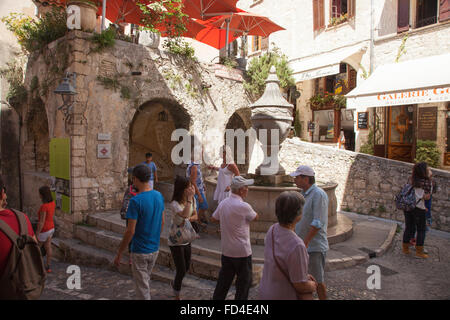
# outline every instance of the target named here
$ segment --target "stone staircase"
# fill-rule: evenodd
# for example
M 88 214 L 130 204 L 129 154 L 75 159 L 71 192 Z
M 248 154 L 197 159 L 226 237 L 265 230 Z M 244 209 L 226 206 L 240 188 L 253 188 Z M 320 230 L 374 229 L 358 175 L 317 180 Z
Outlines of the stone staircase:
M 63 260 L 73 263 L 105 268 L 127 274 L 131 274 L 131 269 L 128 260 L 128 253 L 125 251 L 119 270 L 112 264 L 126 228 L 125 221 L 121 219 L 118 212 L 103 212 L 89 215 L 86 224 L 75 225 L 74 239 L 63 239 L 55 238 L 53 244 Z M 216 228 L 210 227 L 200 234 L 201 238 L 192 243 L 191 267 L 188 273 L 194 276 L 205 279 L 216 280 L 220 271 L 221 263 L 220 239 Z M 174 278 L 175 267 L 167 241 L 170 219 L 166 215 L 164 228 L 161 237 L 160 250 L 156 265 L 153 272 L 152 278 L 168 282 Z M 264 246 L 253 244 L 253 285 L 257 285 L 262 277 Z

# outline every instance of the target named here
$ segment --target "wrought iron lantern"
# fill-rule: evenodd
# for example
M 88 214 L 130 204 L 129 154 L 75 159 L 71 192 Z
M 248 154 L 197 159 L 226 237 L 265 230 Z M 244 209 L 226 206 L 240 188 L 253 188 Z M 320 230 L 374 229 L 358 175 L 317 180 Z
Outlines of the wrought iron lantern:
M 76 73 L 66 73 L 66 76 L 61 84 L 59 84 L 54 93 L 62 95 L 61 96 L 64 104 L 57 108 L 61 110 L 64 115 L 65 119 L 66 119 L 71 115 L 74 101 L 74 97 L 77 93 L 75 89 L 76 89 Z

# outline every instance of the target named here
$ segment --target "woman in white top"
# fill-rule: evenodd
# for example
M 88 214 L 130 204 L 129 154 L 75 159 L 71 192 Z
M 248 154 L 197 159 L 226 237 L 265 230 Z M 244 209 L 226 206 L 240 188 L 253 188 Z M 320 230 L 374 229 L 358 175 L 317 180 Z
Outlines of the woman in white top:
M 220 167 L 208 166 L 208 168 L 214 170 L 219 171 L 217 180 L 217 184 L 214 195 L 213 199 L 219 203 L 223 200 L 229 196 L 231 181 L 234 176 L 239 176 L 240 174 L 239 170 L 233 160 L 231 149 L 229 146 L 225 145 L 221 148 L 223 161 Z
M 197 213 L 194 199 L 195 189 L 188 178 L 177 176 L 174 185 L 174 192 L 172 200 L 169 206 L 169 211 L 171 214 L 171 228 L 174 223 L 180 226 L 180 221 L 187 219 L 192 222 L 197 220 Z M 176 273 L 174 281 L 172 283 L 172 288 L 174 292 L 175 298 L 179 301 L 182 282 L 184 277 L 190 266 L 191 254 L 191 243 L 178 244 L 176 245 L 171 242 L 169 236 L 168 243 L 176 268 Z

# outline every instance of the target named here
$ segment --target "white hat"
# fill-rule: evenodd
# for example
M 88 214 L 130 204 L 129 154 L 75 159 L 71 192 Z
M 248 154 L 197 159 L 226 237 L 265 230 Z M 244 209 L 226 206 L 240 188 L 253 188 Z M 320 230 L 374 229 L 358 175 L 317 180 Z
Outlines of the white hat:
M 251 185 L 254 183 L 254 179 L 246 179 L 241 176 L 235 176 L 232 180 L 230 187 L 233 189 L 239 189 L 245 186 Z
M 315 175 L 315 173 L 313 169 L 309 167 L 304 165 L 300 165 L 296 170 L 296 171 L 289 174 L 291 177 L 295 177 L 301 175 L 307 176 L 311 176 L 314 177 Z

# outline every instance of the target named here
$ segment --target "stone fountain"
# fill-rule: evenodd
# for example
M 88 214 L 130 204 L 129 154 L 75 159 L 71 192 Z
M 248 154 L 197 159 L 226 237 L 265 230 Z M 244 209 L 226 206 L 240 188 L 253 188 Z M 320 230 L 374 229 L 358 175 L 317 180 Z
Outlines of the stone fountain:
M 279 85 L 279 80 L 276 74 L 276 68 L 272 66 L 266 82 L 265 92 L 260 99 L 250 106 L 252 113 L 251 119 L 252 125 L 262 145 L 264 160 L 257 168 L 254 174 L 246 174 L 245 177 L 255 179 L 255 184 L 249 187 L 249 192 L 245 201 L 251 204 L 253 208 L 260 216 L 258 220 L 251 223 L 251 239 L 253 244 L 263 244 L 265 235 L 270 226 L 277 222 L 275 211 L 275 200 L 283 191 L 300 191 L 293 182 L 293 178 L 288 175 L 278 160 L 278 153 L 282 143 L 286 138 L 293 121 L 293 106 L 282 96 Z M 327 193 L 329 201 L 328 210 L 328 239 L 330 244 L 344 241 L 352 235 L 352 221 L 344 216 L 337 213 L 337 201 L 335 193 L 337 183 L 316 181 L 317 185 Z M 207 191 L 207 200 L 211 209 L 215 210 L 217 203 L 212 199 L 216 185 L 216 178 L 209 177 L 205 179 Z M 271 130 L 279 134 L 272 136 Z M 260 129 L 267 129 L 266 134 Z

